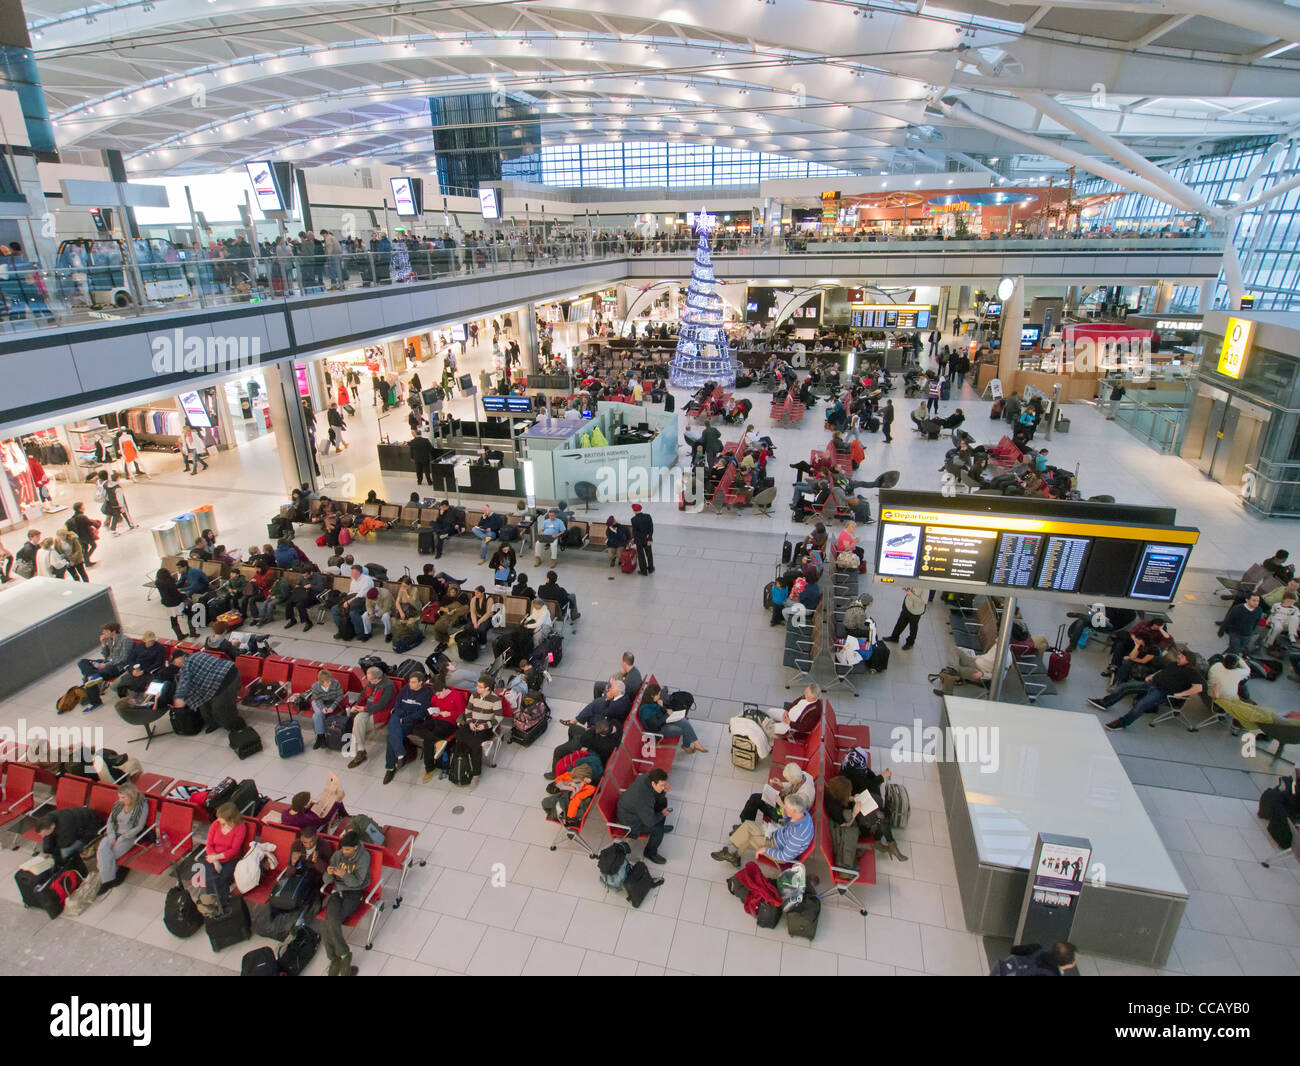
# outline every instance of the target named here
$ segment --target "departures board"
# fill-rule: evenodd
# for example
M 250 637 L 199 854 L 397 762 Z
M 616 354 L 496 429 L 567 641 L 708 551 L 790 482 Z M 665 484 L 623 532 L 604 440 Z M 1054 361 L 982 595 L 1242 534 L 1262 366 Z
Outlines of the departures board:
M 1173 509 L 993 496 L 958 496 L 883 489 L 877 533 L 875 572 L 883 580 L 909 581 L 946 589 L 977 589 L 995 594 L 1084 597 L 1105 602 L 1172 603 L 1199 536 L 1199 530 L 1175 525 Z

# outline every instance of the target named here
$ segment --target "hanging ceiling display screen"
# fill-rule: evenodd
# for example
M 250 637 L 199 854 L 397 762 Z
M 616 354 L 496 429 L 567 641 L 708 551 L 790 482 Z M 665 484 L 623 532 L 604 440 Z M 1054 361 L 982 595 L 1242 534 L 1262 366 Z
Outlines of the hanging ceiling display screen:
M 1172 525 L 1174 514 L 1170 509 L 1078 504 L 1030 500 L 972 504 L 964 511 L 961 499 L 903 490 L 882 490 L 876 545 L 876 573 L 884 578 L 919 579 L 939 588 L 985 587 L 992 590 L 1023 590 L 1037 594 L 1092 597 L 1111 602 L 1129 600 L 1173 602 L 1200 531 Z
M 264 212 L 278 212 L 286 209 L 275 181 L 271 161 L 259 161 L 245 164 L 259 209 Z
M 405 218 L 415 217 L 417 212 L 410 178 L 401 177 L 390 179 L 396 215 Z

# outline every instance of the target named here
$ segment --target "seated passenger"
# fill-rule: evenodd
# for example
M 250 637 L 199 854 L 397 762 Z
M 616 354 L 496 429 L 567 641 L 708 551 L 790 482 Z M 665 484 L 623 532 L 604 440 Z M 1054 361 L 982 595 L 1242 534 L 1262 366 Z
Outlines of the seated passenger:
M 632 696 L 627 693 L 625 683 L 617 677 L 611 677 L 606 685 L 603 697 L 595 699 L 586 705 L 572 720 L 561 720 L 561 724 L 569 726 L 570 739 L 575 739 L 581 733 L 582 728 L 602 717 L 610 719 L 621 724 L 626 718 L 631 708 Z
M 396 696 L 395 684 L 378 666 L 370 666 L 365 673 L 365 685 L 361 694 L 346 710 L 352 717 L 349 728 L 355 754 L 348 764 L 348 769 L 355 769 L 364 763 L 368 757 L 368 744 L 373 733 L 386 728 Z
M 468 705 L 469 691 L 449 686 L 444 672 L 430 686 L 435 689 L 431 698 L 426 718 L 413 726 L 410 732 L 423 740 L 423 752 L 425 772 L 422 781 L 427 782 L 434 775 L 437 760 L 446 744 L 457 733 L 457 723 Z
M 478 679 L 475 692 L 471 695 L 455 738 L 457 743 L 465 747 L 470 753 L 473 776 L 481 776 L 482 764 L 482 745 L 493 738 L 498 725 L 503 721 L 501 697 L 494 693 L 492 676 L 485 674 Z
M 893 835 L 890 817 L 883 800 L 883 787 L 892 774 L 888 768 L 881 774 L 875 774 L 869 768 L 846 766 L 839 775 L 826 781 L 823 805 L 832 825 L 856 824 L 860 835 L 872 837 L 875 850 L 889 855 L 899 861 L 909 861 L 909 857 L 902 853 Z
M 755 849 L 755 858 L 764 857 L 776 863 L 787 863 L 796 861 L 807 851 L 814 838 L 814 820 L 810 815 L 805 800 L 798 793 L 785 796 L 782 800 L 782 819 L 778 821 L 761 822 L 755 819 L 744 821 L 730 834 L 729 844 L 710 856 L 718 861 L 727 861 L 739 868 L 746 850 Z
M 289 811 L 283 814 L 281 818 L 282 824 L 299 829 L 307 827 L 315 829 L 323 827 L 328 828 L 336 818 L 348 816 L 342 799 L 336 801 L 322 817 L 313 809 L 311 792 L 301 790 L 292 797 Z
M 680 750 L 684 753 L 707 753 L 708 749 L 702 747 L 692 724 L 684 717 L 677 721 L 671 722 L 667 720 L 671 712 L 664 706 L 661 688 L 657 682 L 651 681 L 646 686 L 638 711 L 638 718 L 644 730 L 648 733 L 658 734 L 668 738 L 679 737 L 683 742 Z

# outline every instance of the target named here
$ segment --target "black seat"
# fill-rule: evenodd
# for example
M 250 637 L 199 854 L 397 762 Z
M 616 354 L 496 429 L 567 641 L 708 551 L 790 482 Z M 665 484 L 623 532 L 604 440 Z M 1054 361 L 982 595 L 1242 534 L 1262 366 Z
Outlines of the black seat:
M 169 712 L 168 701 L 163 702 L 160 709 L 155 707 L 152 703 L 141 707 L 132 706 L 127 697 L 118 701 L 116 708 L 119 718 L 128 725 L 141 726 L 145 729 L 145 736 L 132 738 L 128 742 L 146 741 L 146 752 L 152 740 L 165 735 L 170 735 L 171 731 L 158 731 L 152 728 L 158 720 L 167 716 Z

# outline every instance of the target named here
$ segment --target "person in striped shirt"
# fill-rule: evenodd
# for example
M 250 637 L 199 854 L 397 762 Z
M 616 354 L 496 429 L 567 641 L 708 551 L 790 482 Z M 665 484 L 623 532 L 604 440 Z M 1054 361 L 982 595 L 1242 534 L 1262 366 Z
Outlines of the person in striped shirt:
M 480 776 L 482 767 L 482 745 L 492 739 L 498 724 L 502 719 L 502 700 L 493 690 L 492 675 L 484 674 L 479 677 L 474 691 L 471 695 L 455 740 L 470 751 L 474 777 Z
M 741 866 L 743 853 L 750 848 L 755 849 L 755 858 L 765 857 L 774 862 L 782 863 L 795 862 L 806 851 L 813 840 L 815 828 L 804 798 L 796 793 L 784 797 L 782 804 L 784 816 L 780 823 L 754 820 L 744 821 L 731 833 L 729 845 L 710 855 L 714 860 L 731 862 L 736 867 Z

